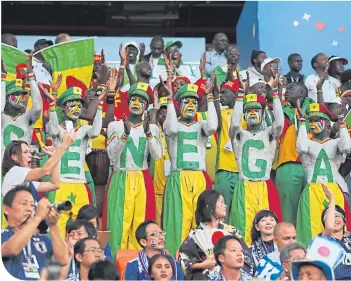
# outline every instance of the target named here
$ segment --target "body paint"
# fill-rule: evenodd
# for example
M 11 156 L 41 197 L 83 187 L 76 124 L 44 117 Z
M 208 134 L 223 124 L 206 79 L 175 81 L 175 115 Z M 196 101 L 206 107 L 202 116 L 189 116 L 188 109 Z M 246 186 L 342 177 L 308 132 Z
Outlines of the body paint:
M 10 97 L 9 96 L 11 102 L 15 105 L 24 106 L 25 102 L 25 100 L 24 95 L 20 94 L 19 95 L 11 94 Z
M 132 108 L 135 107 L 139 108 L 138 109 L 137 113 L 134 115 L 140 115 L 144 113 L 146 107 L 146 103 L 148 103 L 143 99 L 142 99 L 139 97 L 132 97 L 129 103 L 129 108 L 130 112 L 133 112 Z
M 260 124 L 262 122 L 262 118 L 261 118 L 262 116 L 260 112 L 257 112 L 252 109 L 250 110 L 248 110 L 244 113 L 245 119 L 247 123 L 256 124 Z M 248 121 L 252 118 L 250 117 L 254 117 L 255 122 L 250 122 Z
M 315 134 L 319 134 L 324 131 L 326 123 L 324 120 L 319 120 L 321 121 L 311 121 L 310 124 L 310 130 Z
M 182 116 L 186 118 L 190 117 L 188 114 L 190 109 L 193 113 L 192 117 L 195 117 L 197 110 L 197 105 L 198 103 L 196 99 L 194 98 L 183 98 L 181 102 L 181 110 Z

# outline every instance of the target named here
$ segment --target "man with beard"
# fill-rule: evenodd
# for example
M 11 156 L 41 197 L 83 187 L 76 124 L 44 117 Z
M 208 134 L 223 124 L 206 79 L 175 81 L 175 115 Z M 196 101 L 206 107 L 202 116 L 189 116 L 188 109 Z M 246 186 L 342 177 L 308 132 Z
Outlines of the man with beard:
M 237 95 L 238 87 L 238 83 L 226 82 L 221 88 L 219 96 L 215 95 L 214 98 L 218 121 L 218 136 L 217 157 L 216 168 L 215 189 L 223 195 L 226 206 L 228 205 L 226 223 L 229 221 L 229 212 L 231 205 L 235 185 L 239 177 L 238 172 L 239 172 L 233 151 L 229 134 L 229 129 L 231 125 L 231 119 Z M 220 109 L 220 105 L 227 108 Z
M 287 84 L 293 83 L 294 82 L 299 82 L 303 83 L 304 81 L 304 75 L 300 74 L 300 72 L 302 68 L 302 62 L 303 62 L 302 58 L 299 54 L 296 53 L 290 54 L 288 58 L 288 63 L 290 70 L 291 71 L 284 76 L 287 78 Z
M 1 91 L 2 95 L 1 112 L 1 131 L 2 135 L 1 158 L 2 159 L 5 148 L 9 145 L 12 140 L 22 140 L 30 144 L 32 139 L 32 134 L 34 123 L 39 119 L 42 112 L 42 101 L 38 87 L 32 71 L 32 58 L 30 55 L 27 66 L 27 78 L 29 82 L 31 90 L 33 105 L 31 109 L 24 113 L 26 96 L 28 93 L 25 89 L 23 80 L 17 79 L 10 81 L 6 84 L 6 76 L 7 72 L 6 67 L 2 60 L 2 87 Z
M 218 126 L 218 121 L 212 94 L 213 78 L 210 83 L 206 88 L 205 93 L 207 97 L 208 107 L 208 119 L 197 122 L 194 121 L 198 107 L 198 86 L 193 84 L 183 85 L 177 92 L 175 97 L 181 108 L 181 113 L 178 120 L 173 103 L 171 90 L 165 86 L 169 96 L 168 98 L 167 115 L 163 128 L 167 139 L 168 149 L 171 161 L 171 172 L 167 180 L 164 198 L 163 215 L 163 229 L 170 234 L 166 239 L 166 247 L 174 257 L 176 251 L 188 235 L 189 229 L 196 226 L 194 215 L 198 198 L 202 191 L 212 187 L 212 183 L 205 177 L 203 172 L 206 168 L 205 160 L 206 150 L 206 146 L 208 139 L 216 130 Z
M 239 94 L 236 100 L 232 116 L 230 131 L 230 136 L 235 157 L 239 170 L 239 180 L 234 189 L 230 220 L 230 224 L 236 226 L 242 234 L 247 245 L 251 245 L 251 239 L 250 232 L 254 218 L 257 212 L 263 209 L 269 209 L 273 211 L 281 222 L 281 207 L 278 192 L 275 185 L 270 178 L 270 174 L 273 160 L 275 154 L 277 141 L 283 128 L 284 120 L 282 108 L 278 93 L 276 90 L 273 94 L 273 108 L 274 120 L 271 127 L 266 127 L 264 123 L 266 102 L 263 97 L 252 94 L 246 95 L 245 101 L 242 93 Z M 247 128 L 244 130 L 241 125 L 241 121 L 243 114 Z
M 125 280 L 151 280 L 148 273 L 148 265 L 151 258 L 156 255 L 161 253 L 165 254 L 165 238 L 166 234 L 156 222 L 151 220 L 147 220 L 138 226 L 135 233 L 136 239 L 139 244 L 142 248 L 137 257 L 128 263 L 126 268 L 125 275 Z M 173 276 L 172 280 L 184 280 L 184 276 L 181 269 L 180 264 L 172 259 L 173 261 L 174 270 L 176 271 L 175 276 Z
M 282 208 L 284 221 L 292 223 L 295 223 L 297 214 L 297 208 L 301 193 L 306 184 L 306 176 L 299 155 L 296 150 L 296 137 L 299 126 L 299 115 L 297 112 L 297 103 L 299 102 L 303 105 L 307 94 L 307 89 L 303 83 L 289 83 L 285 93 L 285 100 L 283 103 L 284 123 L 284 127 L 280 137 L 279 158 L 277 165 L 276 179 L 275 182 L 279 192 Z
M 60 95 L 56 102 L 50 103 L 50 118 L 47 127 L 47 133 L 52 137 L 55 148 L 60 146 L 65 132 L 74 130 L 77 137 L 75 142 L 65 153 L 61 160 L 61 182 L 60 189 L 55 192 L 53 202 L 61 202 L 67 200 L 71 201 L 73 206 L 71 212 L 63 212 L 58 223 L 62 234 L 65 237 L 66 223 L 70 218 L 75 219 L 80 208 L 85 205 L 92 203 L 92 196 L 86 181 L 85 171 L 84 166 L 88 140 L 99 136 L 102 126 L 102 109 L 103 101 L 100 102 L 94 119 L 92 125 L 79 125 L 79 118 L 81 114 L 83 100 L 81 96 L 82 94 L 82 89 L 77 87 L 68 88 L 68 89 Z M 56 105 L 62 108 L 63 120 L 59 122 L 56 110 Z M 104 95 L 107 95 L 105 90 Z
M 341 84 L 341 79 L 342 75 L 344 72 L 344 66 L 348 64 L 348 60 L 344 58 L 336 56 L 332 56 L 329 58 L 329 62 L 330 66 L 328 71 L 329 75 L 333 77 L 339 81 Z
M 298 109 L 300 117 L 300 126 L 297 141 L 297 151 L 299 155 L 307 176 L 307 185 L 302 192 L 298 207 L 297 221 L 296 225 L 298 237 L 298 241 L 306 245 L 310 242 L 311 238 L 316 236 L 323 230 L 323 226 L 320 220 L 324 207 L 327 202 L 327 198 L 322 189 L 322 184 L 328 187 L 335 199 L 336 204 L 342 207 L 346 213 L 349 213 L 349 207 L 343 192 L 348 192 L 346 184 L 340 175 L 338 171 L 341 164 L 345 159 L 345 155 L 351 151 L 351 140 L 346 128 L 346 123 L 340 120 L 340 127 L 339 138 L 335 139 L 330 139 L 331 128 L 330 121 L 332 114 L 325 106 L 315 103 L 311 103 L 307 113 L 310 128 L 311 138 L 309 138 L 307 132 L 305 124 L 305 116 L 298 104 Z M 346 224 L 350 227 L 350 219 L 347 215 L 346 220 Z
M 228 39 L 225 33 L 217 33 L 214 37 L 213 41 L 214 49 L 211 51 L 206 52 L 206 67 L 205 65 L 206 74 L 207 78 L 210 78 L 213 71 L 217 66 L 224 67 L 226 64 L 227 59 L 226 57 L 226 53 L 228 46 Z
M 160 58 L 162 58 L 161 56 L 164 50 L 164 41 L 162 37 L 160 36 L 156 36 L 151 39 L 150 47 L 151 53 L 147 55 L 144 56 L 140 61 L 143 59 L 148 62 L 150 63 L 152 69 L 157 65 Z
M 146 219 L 156 219 L 154 186 L 148 168 L 147 158 L 150 153 L 154 160 L 158 160 L 162 155 L 162 148 L 157 138 L 159 134 L 157 124 L 150 124 L 150 115 L 145 113 L 149 105 L 153 103 L 153 97 L 151 88 L 145 83 L 139 82 L 132 85 L 128 91 L 129 113 L 128 119 L 124 114 L 123 120 L 111 122 L 108 126 L 107 133 L 108 139 L 107 150 L 110 160 L 114 162 L 114 171 L 110 179 L 106 196 L 106 208 L 104 208 L 104 218 L 107 218 L 107 229 L 111 231 L 110 241 L 113 254 L 120 249 L 141 249 L 134 235 L 136 228 Z

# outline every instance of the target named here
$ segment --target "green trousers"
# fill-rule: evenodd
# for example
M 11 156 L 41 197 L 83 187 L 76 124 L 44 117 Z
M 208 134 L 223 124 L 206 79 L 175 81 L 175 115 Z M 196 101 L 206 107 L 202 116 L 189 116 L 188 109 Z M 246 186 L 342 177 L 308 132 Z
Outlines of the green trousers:
M 276 178 L 275 183 L 278 190 L 283 214 L 284 221 L 287 222 L 294 223 L 296 222 L 298 206 L 299 202 L 300 196 L 306 184 L 306 177 L 304 169 L 301 163 L 290 162 L 282 165 L 277 168 L 276 173 Z
M 239 178 L 239 174 L 237 173 L 231 172 L 224 170 L 219 170 L 216 172 L 215 181 L 215 187 L 214 189 L 220 193 L 221 193 L 224 198 L 225 203 L 227 207 L 227 215 L 225 220 L 225 224 L 229 222 L 229 217 L 231 206 L 231 204 L 233 196 L 234 188 Z

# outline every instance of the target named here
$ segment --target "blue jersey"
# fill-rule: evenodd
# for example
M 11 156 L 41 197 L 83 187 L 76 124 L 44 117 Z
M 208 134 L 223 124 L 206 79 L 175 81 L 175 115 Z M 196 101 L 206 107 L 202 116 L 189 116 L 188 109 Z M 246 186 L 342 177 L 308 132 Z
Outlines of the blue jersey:
M 27 244 L 25 248 L 16 256 L 10 256 L 2 257 L 3 262 L 6 269 L 12 276 L 18 279 L 23 280 L 34 280 L 34 279 L 26 277 L 24 271 L 23 264 L 27 262 L 25 255 L 31 257 L 31 261 L 37 265 L 40 272 L 46 266 L 47 262 L 53 255 L 53 251 L 51 239 L 45 235 L 41 234 L 34 234 L 31 239 L 29 245 Z M 15 234 L 12 230 L 6 229 L 2 229 L 1 242 L 3 244 L 11 238 Z

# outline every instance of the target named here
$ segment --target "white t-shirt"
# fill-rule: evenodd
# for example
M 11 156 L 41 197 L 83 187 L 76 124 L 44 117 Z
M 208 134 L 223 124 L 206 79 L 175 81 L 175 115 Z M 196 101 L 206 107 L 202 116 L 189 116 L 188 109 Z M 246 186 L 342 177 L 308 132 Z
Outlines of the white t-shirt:
M 35 60 L 33 62 L 33 72 L 35 75 L 35 76 L 37 83 L 42 83 L 47 85 L 51 85 L 52 81 L 52 78 L 49 72 L 43 67 L 43 63 Z
M 26 184 L 25 179 L 31 169 L 31 168 L 22 167 L 18 166 L 13 166 L 15 167 L 11 168 L 5 176 L 4 179 L 2 186 L 2 195 L 5 196 L 7 192 L 15 188 L 16 185 Z M 36 189 L 38 189 L 40 182 L 32 181 L 31 183 L 33 184 Z
M 328 77 L 325 81 L 322 87 L 324 102 L 327 103 L 337 103 L 338 101 L 337 95 L 336 92 L 336 88 L 340 87 L 340 82 L 336 79 L 334 77 L 328 76 Z M 308 96 L 314 100 L 316 103 L 317 101 L 317 90 L 316 86 L 318 82 L 320 79 L 317 74 L 312 74 L 307 77 L 305 81 L 305 86 L 307 87 L 308 91 Z

